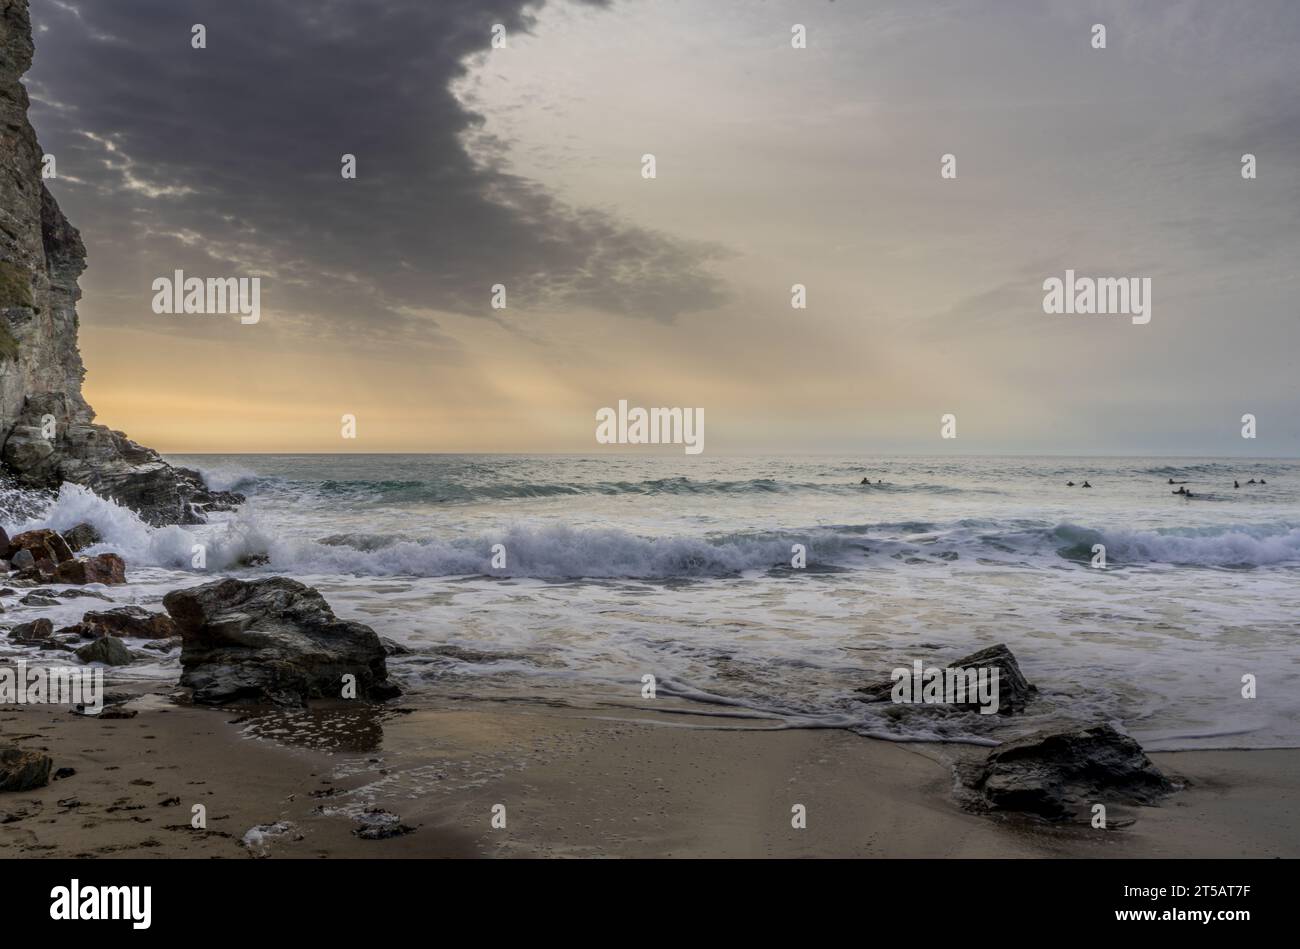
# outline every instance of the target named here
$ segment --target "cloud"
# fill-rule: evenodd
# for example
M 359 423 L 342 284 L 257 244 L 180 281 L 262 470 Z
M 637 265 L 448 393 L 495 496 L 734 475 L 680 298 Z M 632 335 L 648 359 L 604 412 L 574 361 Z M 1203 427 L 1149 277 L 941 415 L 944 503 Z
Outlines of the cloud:
M 278 305 L 312 314 L 312 322 L 367 326 L 398 336 L 415 310 L 490 316 L 491 286 L 506 284 L 511 311 L 587 307 L 612 314 L 668 321 L 717 306 L 728 294 L 708 266 L 723 250 L 628 224 L 606 212 L 567 205 L 464 143 L 481 120 L 450 91 L 469 56 L 488 47 L 492 24 L 502 23 L 510 36 L 532 24 L 525 0 L 483 4 L 482 0 L 213 0 L 183 4 L 162 0 L 99 4 L 33 0 L 33 18 L 44 31 L 29 82 L 39 93 L 32 116 L 46 151 L 57 155 L 62 178 L 53 189 L 87 237 L 93 260 L 108 242 L 129 241 L 138 269 L 169 273 L 175 265 L 249 267 L 283 277 Z M 356 155 L 358 178 L 346 181 L 339 175 L 343 154 Z M 207 49 L 191 48 L 191 26 L 205 25 Z M 104 251 L 111 263 L 123 251 Z M 110 291 L 133 292 L 124 282 Z

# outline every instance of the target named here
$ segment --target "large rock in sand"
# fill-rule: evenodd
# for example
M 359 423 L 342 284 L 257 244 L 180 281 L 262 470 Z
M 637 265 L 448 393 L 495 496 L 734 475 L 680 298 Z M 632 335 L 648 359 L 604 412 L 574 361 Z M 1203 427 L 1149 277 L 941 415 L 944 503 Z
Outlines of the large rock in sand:
M 210 704 L 245 702 L 303 706 L 309 698 L 341 698 L 345 675 L 355 676 L 357 697 L 381 700 L 401 694 L 397 686 L 388 680 L 384 647 L 374 630 L 363 624 L 338 619 L 318 591 L 290 578 L 274 577 L 249 581 L 227 579 L 169 593 L 162 602 L 179 629 L 183 640 L 181 685 L 192 688 L 194 701 Z
M 969 802 L 981 808 L 1029 812 L 1055 821 L 1086 816 L 1094 803 L 1152 804 L 1178 788 L 1151 762 L 1137 742 L 1105 723 L 1071 730 L 1036 733 L 998 746 L 982 761 L 958 766 L 958 776 L 974 799 Z
M 53 760 L 47 755 L 39 752 L 23 750 L 11 745 L 2 745 L 0 749 L 0 791 L 27 791 L 43 787 L 48 783 Z

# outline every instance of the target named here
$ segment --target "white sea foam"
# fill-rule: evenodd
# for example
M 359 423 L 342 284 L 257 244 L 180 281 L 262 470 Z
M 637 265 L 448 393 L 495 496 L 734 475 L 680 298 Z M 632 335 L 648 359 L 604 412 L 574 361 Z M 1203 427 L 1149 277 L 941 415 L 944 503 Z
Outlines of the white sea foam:
M 246 491 L 250 503 L 201 526 L 151 528 L 130 512 L 72 485 L 53 498 L 39 493 L 0 494 L 1 521 L 9 531 L 91 522 L 128 563 L 129 588 L 109 592 L 154 608 L 165 591 L 218 576 L 284 574 L 318 586 L 337 611 L 426 654 L 393 668 L 420 688 L 534 697 L 557 687 L 566 701 L 583 688 L 598 701 L 638 694 L 641 672 L 655 671 L 669 696 L 775 716 L 790 726 L 844 727 L 897 740 L 1002 741 L 1001 720 L 983 735 L 955 720 L 890 718 L 857 702 L 851 690 L 916 659 L 945 661 L 998 641 L 1008 643 L 1040 690 L 1040 702 L 1010 727 L 1115 719 L 1154 748 L 1300 745 L 1300 696 L 1285 687 L 1285 672 L 1294 662 L 1294 615 L 1300 607 L 1300 466 L 1290 463 L 1093 462 L 1003 459 L 875 463 L 869 473 L 887 484 L 859 487 L 857 462 L 709 459 L 687 469 L 681 460 L 342 456 L 323 458 L 181 460 L 218 474 L 209 483 Z M 1170 497 L 1170 477 L 1196 479 L 1197 501 Z M 1259 699 L 1242 701 L 1239 679 L 1248 672 L 1260 678 Z M 1111 570 L 1090 570 L 1091 547 L 1103 542 Z M 807 545 L 808 570 L 789 568 L 794 543 Z M 207 571 L 190 568 L 194 544 L 205 545 Z M 1267 477 L 1269 485 L 1231 489 L 1232 478 Z M 507 568 L 492 568 L 492 545 L 505 545 Z M 1089 493 L 1063 485 L 1086 474 L 1095 486 Z M 30 617 L 16 604 L 7 618 Z

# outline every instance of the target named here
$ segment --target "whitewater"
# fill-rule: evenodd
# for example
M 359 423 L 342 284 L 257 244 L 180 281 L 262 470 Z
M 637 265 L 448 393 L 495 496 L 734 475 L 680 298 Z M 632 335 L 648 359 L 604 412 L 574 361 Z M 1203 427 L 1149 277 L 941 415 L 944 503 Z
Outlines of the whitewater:
M 412 701 L 459 697 L 580 706 L 642 705 L 642 676 L 655 675 L 659 706 L 768 719 L 773 727 L 837 727 L 892 740 L 996 743 L 1042 726 L 1101 720 L 1122 726 L 1150 749 L 1300 747 L 1300 691 L 1290 687 L 1300 662 L 1295 617 L 1300 609 L 1300 461 L 1263 459 L 873 458 L 710 458 L 665 454 L 596 456 L 314 455 L 177 456 L 168 460 L 202 471 L 210 487 L 244 492 L 248 502 L 197 527 L 149 528 L 130 512 L 73 485 L 51 496 L 11 489 L 0 493 L 0 522 L 10 533 L 39 525 L 63 529 L 88 522 L 126 559 L 130 584 L 107 593 L 158 610 L 163 593 L 220 576 L 290 575 L 319 588 L 340 615 L 366 623 L 411 651 L 389 661 Z M 1041 694 L 1024 717 L 912 715 L 858 701 L 854 691 L 918 660 L 939 664 L 997 642 L 1007 643 Z M 74 602 L 38 611 L 8 606 L 7 623 L 48 615 L 58 627 L 78 620 L 85 605 Z M 179 674 L 175 654 L 113 673 L 168 682 Z M 1246 674 L 1257 679 L 1256 698 L 1241 696 Z M 1174 495 L 1170 480 L 1188 483 L 1193 499 Z M 1106 568 L 1091 566 L 1097 544 L 1105 546 Z M 204 548 L 205 569 L 191 567 L 196 544 Z M 805 551 L 806 567 L 791 566 L 796 544 Z

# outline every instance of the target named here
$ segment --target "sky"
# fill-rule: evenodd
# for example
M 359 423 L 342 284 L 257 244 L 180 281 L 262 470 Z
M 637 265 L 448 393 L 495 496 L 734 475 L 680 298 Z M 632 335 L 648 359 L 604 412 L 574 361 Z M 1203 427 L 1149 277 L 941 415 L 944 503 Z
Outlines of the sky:
M 104 422 L 161 451 L 595 451 L 595 412 L 619 404 L 704 408 L 707 453 L 977 453 L 1300 455 L 1300 275 L 1300 5 L 1291 0 L 1151 2 L 748 0 L 488 0 L 31 0 L 37 55 L 27 79 L 33 125 L 59 176 L 47 183 L 88 246 L 80 313 L 86 396 Z M 1151 277 L 1151 317 L 1044 313 L 1044 280 L 1067 271 L 1098 277 Z M 154 313 L 152 282 L 179 269 L 188 276 L 261 278 L 261 317 Z M 792 308 L 792 285 L 806 286 L 807 308 Z M 1245 413 L 1256 416 L 1257 438 L 1240 437 Z M 342 155 L 356 155 L 356 178 L 340 175 Z M 206 27 L 206 49 L 191 47 L 193 24 Z M 956 416 L 956 438 L 941 438 L 943 415 Z M 1241 176 L 1244 153 L 1256 155 L 1256 178 Z M 1094 23 L 1106 26 L 1106 48 L 1093 48 Z M 941 156 L 954 155 L 956 177 L 941 176 Z M 495 284 L 506 287 L 506 308 L 492 308 Z M 643 177 L 643 155 L 655 156 L 655 178 Z M 355 416 L 355 438 L 344 438 L 343 415 Z

